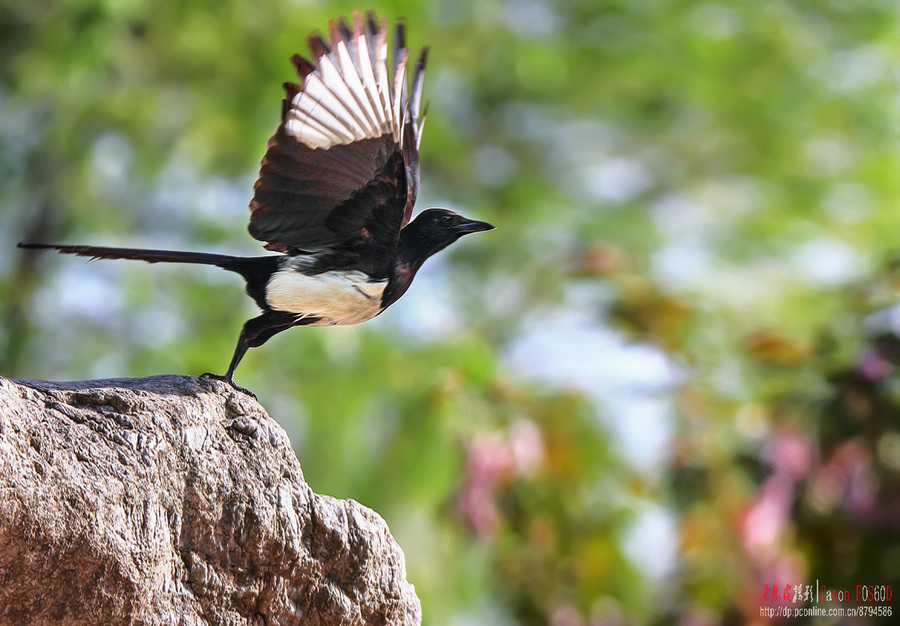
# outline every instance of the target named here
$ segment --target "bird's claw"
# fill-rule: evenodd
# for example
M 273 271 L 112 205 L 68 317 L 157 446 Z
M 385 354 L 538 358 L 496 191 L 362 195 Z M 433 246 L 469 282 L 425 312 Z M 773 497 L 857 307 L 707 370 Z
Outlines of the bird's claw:
M 232 388 L 249 396 L 256 400 L 257 396 L 251 391 L 245 388 L 239 386 L 234 382 L 233 377 L 208 372 L 201 375 L 202 378 L 216 380 L 224 382 L 230 385 Z

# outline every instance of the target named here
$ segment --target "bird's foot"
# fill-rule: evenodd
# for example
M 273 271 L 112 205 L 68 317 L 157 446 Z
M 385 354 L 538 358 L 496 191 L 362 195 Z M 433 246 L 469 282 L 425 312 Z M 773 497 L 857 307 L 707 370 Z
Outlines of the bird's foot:
M 211 379 L 221 381 L 226 383 L 236 390 L 248 395 L 256 401 L 257 397 L 251 390 L 238 386 L 234 381 L 232 376 L 215 374 L 208 372 L 201 375 L 202 378 Z

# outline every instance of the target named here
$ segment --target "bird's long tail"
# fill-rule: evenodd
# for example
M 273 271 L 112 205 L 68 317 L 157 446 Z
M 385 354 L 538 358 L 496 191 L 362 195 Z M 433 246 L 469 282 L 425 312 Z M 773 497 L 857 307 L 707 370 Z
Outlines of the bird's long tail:
M 282 255 L 271 255 L 255 257 L 240 257 L 220 254 L 144 249 L 99 247 L 80 245 L 60 245 L 22 242 L 18 244 L 19 248 L 56 250 L 60 253 L 89 257 L 93 259 L 128 259 L 141 260 L 151 263 L 161 262 L 212 265 L 240 274 L 247 281 L 247 292 L 263 310 L 267 308 L 265 286 L 269 278 L 278 268 Z
M 258 289 L 259 285 L 264 285 L 270 275 L 278 269 L 279 254 L 256 257 L 240 257 L 220 254 L 146 249 L 99 247 L 80 245 L 63 245 L 20 242 L 18 248 L 55 250 L 62 254 L 70 254 L 88 257 L 95 259 L 128 259 L 141 260 L 151 263 L 182 263 L 212 265 L 240 274 L 248 283 L 247 292 L 264 308 L 265 291 Z
M 70 254 L 89 257 L 93 259 L 130 259 L 141 260 L 151 263 L 166 262 L 214 265 L 227 269 L 240 272 L 242 257 L 207 253 L 142 249 L 100 247 L 80 245 L 63 245 L 20 242 L 17 247 L 32 249 L 49 249 L 56 250 L 62 254 Z

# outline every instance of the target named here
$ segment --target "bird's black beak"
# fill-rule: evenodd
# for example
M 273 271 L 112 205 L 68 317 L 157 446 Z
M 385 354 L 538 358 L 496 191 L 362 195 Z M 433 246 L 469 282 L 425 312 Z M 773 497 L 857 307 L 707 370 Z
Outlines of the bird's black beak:
M 483 221 L 471 220 L 466 220 L 454 226 L 454 230 L 460 235 L 484 231 L 490 230 L 496 228 L 491 224 Z

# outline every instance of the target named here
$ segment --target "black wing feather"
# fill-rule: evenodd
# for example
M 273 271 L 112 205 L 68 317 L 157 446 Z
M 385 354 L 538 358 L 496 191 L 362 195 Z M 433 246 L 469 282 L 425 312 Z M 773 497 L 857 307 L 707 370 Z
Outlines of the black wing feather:
M 308 38 L 315 64 L 296 54 L 292 58 L 302 85 L 287 83 L 281 124 L 269 143 L 254 190 L 249 228 L 252 236 L 266 243 L 267 249 L 284 252 L 352 252 L 360 257 L 370 256 L 378 267 L 395 251 L 401 228 L 409 221 L 418 186 L 418 111 L 408 112 L 406 81 L 396 94 L 393 80 L 401 60 L 408 56 L 402 23 L 398 26 L 387 93 L 391 108 L 401 98 L 402 125 L 383 130 L 366 108 L 381 100 L 351 89 L 351 98 L 339 99 L 343 89 L 336 87 L 317 67 L 327 55 L 347 85 L 364 82 L 367 74 L 378 77 L 378 52 L 385 44 L 387 22 L 377 26 L 375 15 L 369 12 L 364 21 L 354 14 L 353 30 L 343 18 L 330 24 L 331 45 L 316 33 Z M 307 125 L 326 138 L 326 145 L 309 143 L 299 135 Z M 413 78 L 413 102 L 417 101 L 425 63 L 418 63 Z M 351 63 L 338 53 L 338 47 L 347 46 Z M 317 88 L 305 94 L 311 80 Z M 300 94 L 307 99 L 298 105 L 295 99 Z M 366 58 L 361 56 L 361 46 L 365 46 Z M 388 120 L 391 113 L 379 109 Z M 371 63 L 371 73 L 362 63 Z M 354 114 L 354 106 L 363 112 Z
M 285 251 L 291 248 L 312 252 L 341 245 L 357 235 L 351 224 L 362 224 L 374 208 L 368 205 L 366 195 L 360 193 L 383 173 L 378 165 L 387 163 L 389 154 L 399 153 L 391 136 L 334 146 L 326 151 L 312 149 L 297 141 L 279 128 L 262 164 L 260 177 L 255 186 L 255 195 L 251 203 L 252 215 L 249 230 L 254 239 L 270 242 L 269 249 Z M 406 179 L 392 174 L 391 179 L 401 186 L 392 196 L 406 198 Z M 343 215 L 358 214 L 357 219 L 330 220 L 331 214 L 339 208 Z M 382 215 L 396 223 L 399 232 L 402 204 L 395 215 Z

